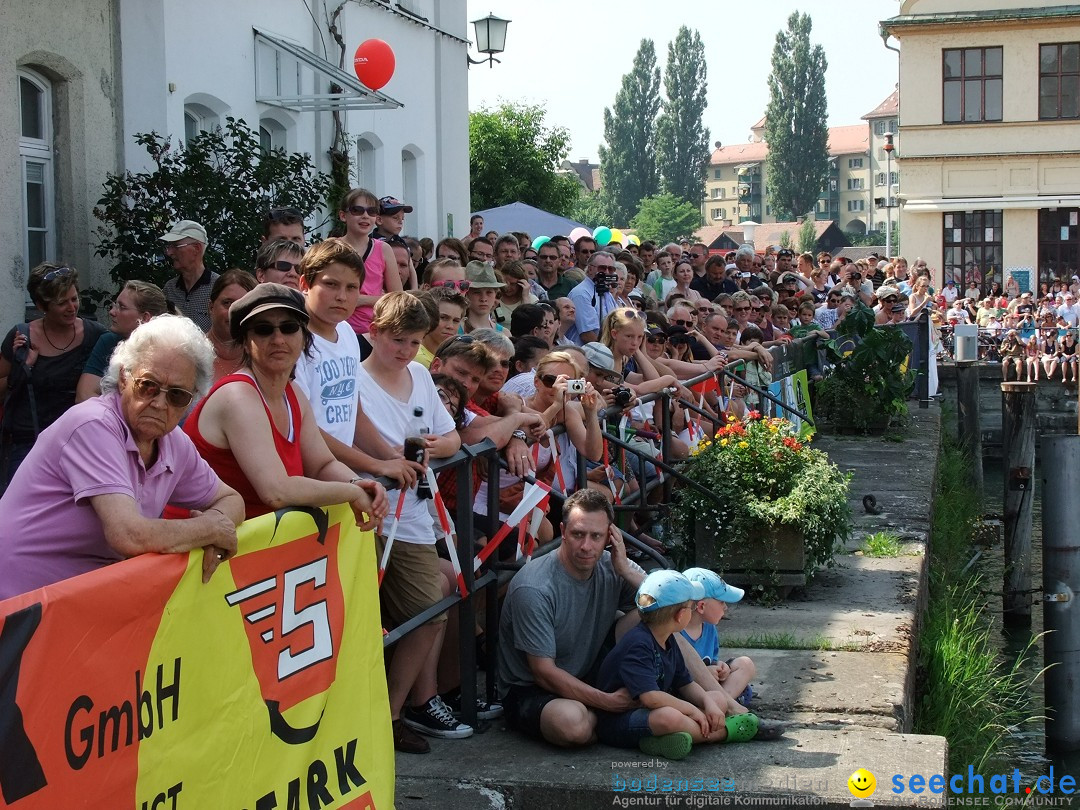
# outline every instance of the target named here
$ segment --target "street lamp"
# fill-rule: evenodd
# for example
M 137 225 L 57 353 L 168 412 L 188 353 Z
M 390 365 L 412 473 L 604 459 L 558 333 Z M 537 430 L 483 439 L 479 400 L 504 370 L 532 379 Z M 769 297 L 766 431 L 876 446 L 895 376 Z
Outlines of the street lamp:
M 886 186 L 886 205 L 887 221 L 886 244 L 886 255 L 889 260 L 892 256 L 892 218 L 891 213 L 893 206 L 893 202 L 891 182 L 892 175 L 891 168 L 892 154 L 895 148 L 893 143 L 894 133 L 888 132 L 884 134 L 885 142 L 883 148 L 886 153 L 887 161 Z
M 508 24 L 512 21 L 496 17 L 492 12 L 487 17 L 472 21 L 475 31 L 476 48 L 479 52 L 488 56 L 487 62 L 491 68 L 494 62 L 501 62 L 493 55 L 501 53 L 505 50 L 506 33 Z M 483 64 L 485 60 L 474 60 L 467 54 L 468 64 Z

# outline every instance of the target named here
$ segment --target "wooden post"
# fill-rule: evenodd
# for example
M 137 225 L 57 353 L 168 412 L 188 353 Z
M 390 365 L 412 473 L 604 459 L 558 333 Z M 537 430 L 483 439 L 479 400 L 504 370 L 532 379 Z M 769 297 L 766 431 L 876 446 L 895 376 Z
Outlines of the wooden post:
M 1007 625 L 1030 625 L 1032 596 L 1031 551 L 1032 515 L 1034 495 L 1035 426 L 1036 422 L 1036 383 L 1008 382 L 1001 384 L 1002 396 L 1003 451 L 1006 462 L 1004 485 L 1004 545 L 1005 559 L 1003 601 L 1003 618 Z
M 980 364 L 976 361 L 964 361 L 956 363 L 958 431 L 958 437 L 961 447 L 971 456 L 971 482 L 981 502 L 984 489 L 980 411 Z

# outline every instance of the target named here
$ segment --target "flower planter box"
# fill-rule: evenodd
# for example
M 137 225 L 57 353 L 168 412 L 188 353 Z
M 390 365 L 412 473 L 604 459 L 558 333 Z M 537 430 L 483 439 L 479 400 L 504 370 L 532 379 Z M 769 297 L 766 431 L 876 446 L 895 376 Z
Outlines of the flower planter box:
M 730 546 L 722 551 L 717 549 L 715 537 L 701 530 L 700 526 L 696 528 L 695 537 L 696 564 L 715 570 L 728 582 L 736 586 L 778 585 L 784 593 L 792 587 L 805 585 L 807 580 L 805 571 L 806 553 L 803 533 L 788 526 L 780 525 L 765 528 L 737 548 Z

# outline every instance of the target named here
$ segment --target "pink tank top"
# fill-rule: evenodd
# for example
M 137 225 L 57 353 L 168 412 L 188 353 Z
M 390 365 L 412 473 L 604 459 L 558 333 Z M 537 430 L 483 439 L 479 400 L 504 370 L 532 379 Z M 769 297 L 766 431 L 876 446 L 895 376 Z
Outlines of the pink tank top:
M 363 257 L 365 272 L 364 282 L 361 288 L 361 295 L 380 296 L 384 293 L 384 277 L 386 269 L 382 249 L 383 241 L 371 237 L 366 253 Z M 357 306 L 347 321 L 357 335 L 361 335 L 367 332 L 373 317 L 373 306 L 363 306 Z

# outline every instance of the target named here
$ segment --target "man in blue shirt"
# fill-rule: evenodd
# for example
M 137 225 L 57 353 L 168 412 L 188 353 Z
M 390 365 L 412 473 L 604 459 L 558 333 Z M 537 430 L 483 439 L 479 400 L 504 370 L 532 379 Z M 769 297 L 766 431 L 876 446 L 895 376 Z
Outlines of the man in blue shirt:
M 599 340 L 602 317 L 605 317 L 618 306 L 612 294 L 608 291 L 598 293 L 596 283 L 597 277 L 601 276 L 609 289 L 617 283 L 614 257 L 606 251 L 597 251 L 589 260 L 585 270 L 586 278 L 570 291 L 568 298 L 575 304 L 576 318 L 574 326 L 566 331 L 566 337 L 579 345 Z

